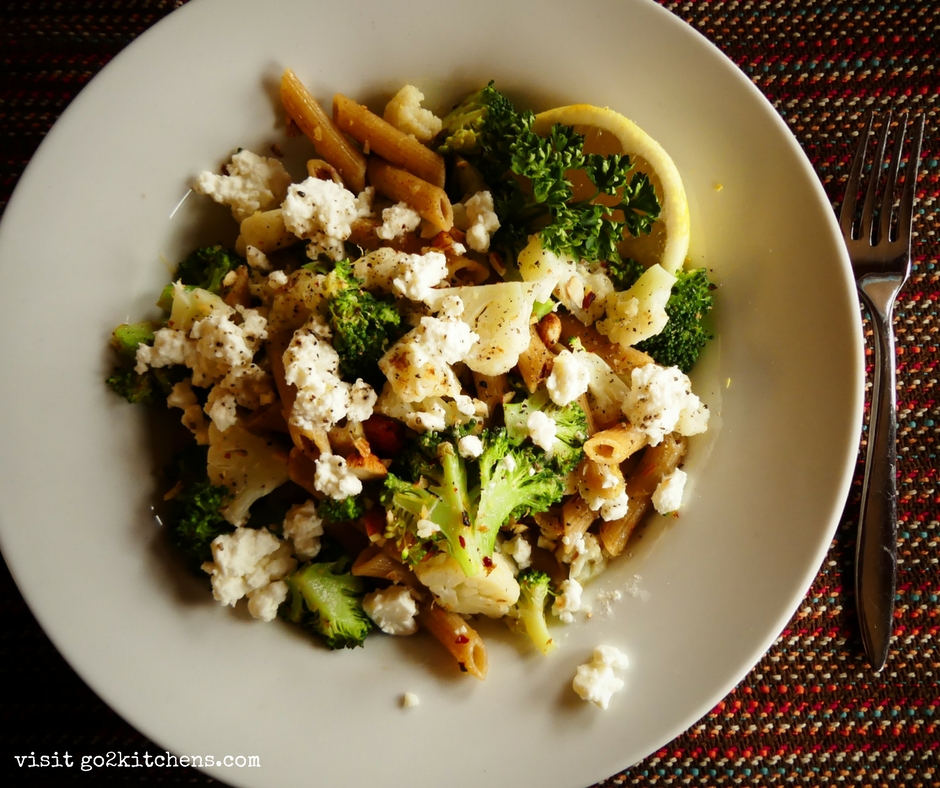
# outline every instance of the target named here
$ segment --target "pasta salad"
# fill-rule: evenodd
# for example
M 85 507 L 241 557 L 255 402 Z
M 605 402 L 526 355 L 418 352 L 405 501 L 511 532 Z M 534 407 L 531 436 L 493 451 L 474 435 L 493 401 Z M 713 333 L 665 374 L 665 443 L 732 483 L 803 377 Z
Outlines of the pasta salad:
M 192 182 L 192 191 L 230 207 L 238 232 L 235 244 L 200 247 L 182 260 L 158 300 L 161 317 L 116 328 L 111 341 L 122 359 L 107 383 L 130 401 L 168 407 L 181 420 L 179 449 L 166 471 L 164 524 L 170 539 L 223 606 L 245 605 L 262 622 L 279 618 L 305 626 L 332 649 L 361 646 L 373 630 L 404 637 L 424 629 L 453 656 L 460 670 L 484 679 L 487 648 L 473 625 L 479 616 L 502 619 L 543 653 L 557 646 L 556 629 L 578 618 L 583 588 L 623 552 L 633 531 L 652 512 L 675 513 L 682 505 L 687 438 L 707 430 L 709 410 L 693 392 L 687 374 L 705 343 L 713 287 L 703 269 L 683 269 L 682 227 L 668 227 L 678 265 L 660 252 L 633 255 L 637 241 L 663 234 L 664 194 L 682 187 L 624 152 L 595 152 L 588 127 L 552 122 L 518 108 L 490 82 L 441 115 L 426 109 L 421 91 L 406 84 L 379 114 L 339 94 L 329 114 L 291 70 L 281 80 L 281 101 L 290 125 L 312 144 L 304 178 L 288 172 L 278 156 L 238 149 L 220 173 L 202 172 Z M 615 125 L 630 122 L 605 110 Z M 586 117 L 578 104 L 567 115 Z

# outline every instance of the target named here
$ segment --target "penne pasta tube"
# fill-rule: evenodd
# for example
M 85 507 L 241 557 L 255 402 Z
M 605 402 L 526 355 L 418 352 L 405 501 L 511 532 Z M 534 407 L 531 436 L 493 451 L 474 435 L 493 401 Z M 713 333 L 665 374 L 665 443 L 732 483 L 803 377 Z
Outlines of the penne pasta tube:
M 580 339 L 585 349 L 595 354 L 604 360 L 613 371 L 629 379 L 633 368 L 653 362 L 652 358 L 643 352 L 630 347 L 624 347 L 617 343 L 613 343 L 592 326 L 587 326 L 571 314 L 559 315 L 561 322 L 561 341 L 566 342 L 572 338 Z
M 360 552 L 352 566 L 351 573 L 355 576 L 373 577 L 388 580 L 394 583 L 414 588 L 418 585 L 417 579 L 410 569 L 390 555 L 377 545 L 370 545 Z
M 241 221 L 239 235 L 236 241 L 235 248 L 238 254 L 245 257 L 249 246 L 254 247 L 265 254 L 269 254 L 297 243 L 301 240 L 286 228 L 280 207 L 269 211 L 257 212 Z
M 562 507 L 562 518 L 563 530 L 562 545 L 565 555 L 569 555 L 579 538 L 587 531 L 597 517 L 588 504 L 578 493 L 568 499 Z
M 544 343 L 535 325 L 530 325 L 530 342 L 527 348 L 520 354 L 517 364 L 519 372 L 529 392 L 534 393 L 538 388 L 541 382 L 548 378 L 551 372 L 554 361 L 554 355 Z
M 420 178 L 408 171 L 392 165 L 387 161 L 372 155 L 368 160 L 367 171 L 369 183 L 379 193 L 396 202 L 404 202 L 414 209 L 424 220 L 430 223 L 439 231 L 448 232 L 453 226 L 453 209 L 449 199 L 443 189 Z
M 472 372 L 473 379 L 478 399 L 487 405 L 488 413 L 491 419 L 497 414 L 501 414 L 501 410 L 504 399 L 509 390 L 508 382 L 505 374 L 494 376 L 476 372 Z
M 335 94 L 333 102 L 333 120 L 339 129 L 360 142 L 369 152 L 381 157 L 393 165 L 404 169 L 436 187 L 443 188 L 445 181 L 445 164 L 442 157 L 415 139 L 396 128 L 364 106 L 340 94 Z M 321 152 L 324 158 L 330 159 Z
M 620 424 L 593 434 L 585 443 L 583 447 L 586 456 L 594 462 L 609 465 L 619 465 L 641 448 L 647 443 L 647 436 L 630 424 Z
M 364 190 L 366 164 L 364 155 L 338 130 L 327 113 L 291 69 L 286 69 L 282 76 L 280 86 L 281 100 L 286 112 L 312 143 L 318 154 L 339 172 L 348 189 L 357 194 Z
M 435 637 L 457 661 L 461 671 L 469 673 L 479 679 L 484 679 L 487 672 L 487 654 L 485 645 L 481 637 L 466 621 L 461 615 L 447 611 L 433 603 L 420 606 L 417 617 L 420 625 Z
M 474 286 L 484 284 L 490 277 L 492 271 L 483 263 L 470 257 L 447 255 L 448 281 L 454 286 Z

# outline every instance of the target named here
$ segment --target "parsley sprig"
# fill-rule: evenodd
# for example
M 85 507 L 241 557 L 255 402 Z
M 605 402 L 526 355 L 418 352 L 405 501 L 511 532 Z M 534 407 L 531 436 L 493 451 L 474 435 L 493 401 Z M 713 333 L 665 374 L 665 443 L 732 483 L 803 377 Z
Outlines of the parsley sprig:
M 626 233 L 635 236 L 649 233 L 661 210 L 654 188 L 646 174 L 635 171 L 629 156 L 621 154 L 602 155 L 584 152 L 585 137 L 570 127 L 556 124 L 544 138 L 532 130 L 536 115 L 529 110 L 519 111 L 491 84 L 468 100 L 481 104 L 486 110 L 475 117 L 483 119 L 476 131 L 475 147 L 469 158 L 477 167 L 491 190 L 501 227 L 494 239 L 495 244 L 515 254 L 524 246 L 530 233 L 539 232 L 544 246 L 557 253 L 568 253 L 586 260 L 620 261 L 617 244 Z M 593 185 L 596 191 L 586 199 L 575 200 L 570 172 L 581 170 Z M 607 205 L 594 201 L 601 196 L 608 196 Z

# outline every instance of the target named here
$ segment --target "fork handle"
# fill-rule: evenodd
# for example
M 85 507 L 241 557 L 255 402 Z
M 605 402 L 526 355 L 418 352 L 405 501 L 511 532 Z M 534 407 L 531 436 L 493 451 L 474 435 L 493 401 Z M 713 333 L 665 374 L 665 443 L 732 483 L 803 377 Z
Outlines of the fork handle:
M 897 550 L 897 482 L 895 350 L 892 322 L 893 292 L 886 302 L 870 289 L 862 291 L 870 310 L 874 337 L 874 375 L 866 457 L 857 540 L 855 586 L 861 638 L 873 670 L 879 671 L 885 666 L 891 634 L 896 586 Z

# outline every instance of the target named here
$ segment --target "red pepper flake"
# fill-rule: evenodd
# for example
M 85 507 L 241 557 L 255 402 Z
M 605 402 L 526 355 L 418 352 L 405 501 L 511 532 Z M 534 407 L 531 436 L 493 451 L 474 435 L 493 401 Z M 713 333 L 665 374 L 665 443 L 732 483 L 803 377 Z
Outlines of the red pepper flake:
M 455 638 L 455 644 L 465 644 L 469 642 L 469 636 L 461 634 Z
M 587 310 L 596 299 L 596 295 L 593 291 L 589 290 L 585 294 L 582 303 L 582 309 Z
M 463 662 L 458 662 L 458 665 L 461 672 L 467 672 L 467 668 L 465 663 Z
M 466 543 L 465 539 L 462 535 L 460 536 L 459 537 L 459 543 L 462 548 L 466 548 Z
M 492 559 L 488 556 L 484 556 L 482 560 L 483 565 L 487 568 L 491 568 L 493 567 L 493 563 Z

